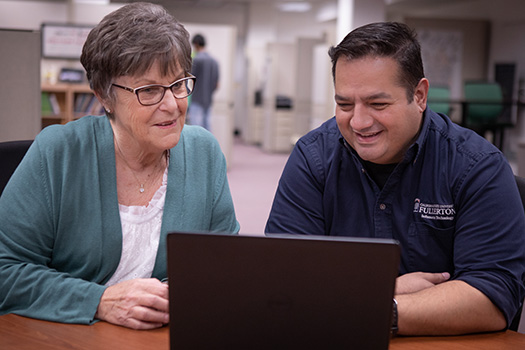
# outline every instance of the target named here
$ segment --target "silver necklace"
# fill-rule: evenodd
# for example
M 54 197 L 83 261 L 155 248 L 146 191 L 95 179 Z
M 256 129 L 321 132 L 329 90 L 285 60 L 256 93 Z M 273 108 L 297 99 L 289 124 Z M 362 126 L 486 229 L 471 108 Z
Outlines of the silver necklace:
M 144 193 L 145 189 L 144 188 L 144 183 L 139 180 L 136 174 L 127 161 L 124 156 L 122 152 L 118 143 L 117 139 L 115 137 L 115 142 L 117 146 L 119 152 L 122 158 L 126 165 L 130 170 L 135 178 L 140 187 L 139 186 L 139 191 L 141 194 Z M 169 153 L 168 152 L 166 156 L 167 162 L 169 159 Z M 157 166 L 157 164 L 154 169 L 154 171 L 156 170 Z M 166 152 L 168 151 L 163 151 Z

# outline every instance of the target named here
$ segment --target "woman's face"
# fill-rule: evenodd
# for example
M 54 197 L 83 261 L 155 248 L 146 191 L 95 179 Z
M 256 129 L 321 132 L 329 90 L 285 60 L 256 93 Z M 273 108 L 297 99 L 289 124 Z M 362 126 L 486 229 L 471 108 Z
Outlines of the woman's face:
M 109 106 L 114 116 L 111 122 L 122 147 L 138 147 L 141 153 L 147 154 L 152 153 L 159 153 L 176 146 L 179 141 L 185 121 L 188 103 L 187 98 L 176 99 L 169 89 L 165 91 L 163 99 L 157 104 L 146 106 L 140 104 L 135 93 L 113 86 L 115 98 Z M 177 80 L 186 77 L 185 72 L 178 68 L 176 74 L 162 75 L 158 63 L 154 63 L 146 73 L 139 76 L 124 76 L 116 78 L 114 83 L 126 87 L 135 88 L 151 84 L 169 85 Z

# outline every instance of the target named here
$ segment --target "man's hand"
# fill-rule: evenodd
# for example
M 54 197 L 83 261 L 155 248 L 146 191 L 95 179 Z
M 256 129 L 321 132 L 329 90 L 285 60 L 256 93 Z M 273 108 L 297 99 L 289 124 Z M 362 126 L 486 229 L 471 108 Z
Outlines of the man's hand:
M 446 272 L 440 273 L 433 273 L 413 272 L 400 276 L 396 279 L 395 294 L 396 295 L 413 293 L 429 288 L 446 281 L 450 279 L 450 274 Z
M 152 278 L 150 279 L 137 279 L 125 281 L 111 286 L 106 289 L 101 298 L 95 317 L 102 320 L 115 324 L 135 329 L 149 329 L 161 327 L 169 322 L 168 285 L 156 279 Z

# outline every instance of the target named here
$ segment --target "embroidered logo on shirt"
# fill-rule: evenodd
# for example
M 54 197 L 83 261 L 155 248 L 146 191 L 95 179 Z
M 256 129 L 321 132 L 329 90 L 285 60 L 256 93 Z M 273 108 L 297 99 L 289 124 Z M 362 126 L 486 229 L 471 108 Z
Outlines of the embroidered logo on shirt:
M 456 212 L 453 204 L 433 204 L 421 203 L 420 199 L 416 198 L 414 202 L 414 206 L 413 213 L 419 213 L 423 219 L 438 220 L 454 220 Z

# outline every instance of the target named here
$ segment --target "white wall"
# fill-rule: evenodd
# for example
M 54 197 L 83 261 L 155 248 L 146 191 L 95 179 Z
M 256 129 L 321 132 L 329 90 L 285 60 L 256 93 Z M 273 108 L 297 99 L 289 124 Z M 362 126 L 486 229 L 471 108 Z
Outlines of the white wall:
M 317 19 L 317 14 L 322 6 L 315 2 L 310 11 L 303 13 L 289 13 L 279 12 L 271 1 L 266 2 L 255 2 L 250 6 L 248 14 L 248 28 L 246 46 L 249 48 L 258 48 L 265 47 L 267 43 L 280 42 L 293 43 L 298 37 L 313 38 L 323 38 L 327 32 L 332 31 L 333 23 L 321 22 Z
M 352 29 L 359 27 L 366 24 L 375 22 L 384 21 L 386 18 L 386 6 L 384 0 L 354 0 L 355 9 L 354 12 L 354 24 Z
M 113 3 L 108 5 L 76 4 L 71 8 L 67 2 L 39 1 L 0 1 L 0 27 L 2 28 L 39 30 L 41 24 L 45 22 L 52 23 L 64 23 L 87 24 L 96 25 L 102 18 L 102 17 L 125 4 Z
M 67 7 L 64 3 L 48 2 L 24 1 L 0 1 L 0 28 L 19 29 L 24 29 L 39 30 L 42 22 L 50 22 L 63 23 L 67 17 Z

